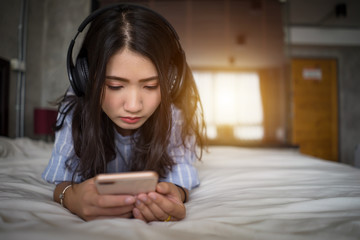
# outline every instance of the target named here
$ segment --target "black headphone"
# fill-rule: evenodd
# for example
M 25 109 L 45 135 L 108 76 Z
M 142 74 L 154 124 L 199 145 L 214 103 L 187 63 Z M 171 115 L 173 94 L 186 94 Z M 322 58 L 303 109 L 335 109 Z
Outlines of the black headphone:
M 97 10 L 92 13 L 81 23 L 75 36 L 71 41 L 68 49 L 67 58 L 67 70 L 70 83 L 73 89 L 75 94 L 80 97 L 84 96 L 87 84 L 89 77 L 89 73 L 88 62 L 85 54 L 83 54 L 84 50 L 80 49 L 75 65 L 74 64 L 72 58 L 72 54 L 75 41 L 77 37 L 84 29 L 84 28 L 98 16 L 110 9 L 119 8 L 117 9 L 124 10 L 138 8 L 151 12 L 156 15 L 163 20 L 174 36 L 175 38 L 178 49 L 181 55 L 181 59 L 182 71 L 179 76 L 177 68 L 175 70 L 175 76 L 170 85 L 172 99 L 174 99 L 179 95 L 186 71 L 186 65 L 185 54 L 181 46 L 178 34 L 169 22 L 162 16 L 156 12 L 146 7 L 138 5 L 132 4 L 115 4 Z

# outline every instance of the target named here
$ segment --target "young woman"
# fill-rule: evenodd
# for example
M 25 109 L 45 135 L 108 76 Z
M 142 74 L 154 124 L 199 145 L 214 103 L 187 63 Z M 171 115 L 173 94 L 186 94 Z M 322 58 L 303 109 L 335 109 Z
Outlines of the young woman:
M 71 86 L 60 102 L 55 143 L 50 161 L 42 176 L 46 181 L 56 184 L 54 192 L 54 200 L 85 220 L 114 217 L 135 218 L 148 222 L 153 221 L 175 221 L 183 219 L 187 213 L 184 204 L 188 199 L 189 191 L 199 185 L 198 175 L 193 163 L 200 158 L 204 144 L 204 122 L 198 92 L 191 72 L 187 65 L 177 34 L 170 24 L 162 17 L 153 11 L 141 6 L 120 4 L 99 10 L 88 17 L 79 27 L 79 33 L 91 22 L 78 55 L 75 66 L 72 62 L 72 50 L 77 34 L 69 47 L 68 60 L 68 69 Z M 94 184 L 94 178 L 97 174 L 134 171 L 153 170 L 161 177 L 155 192 L 143 193 L 136 196 L 124 195 L 99 195 Z

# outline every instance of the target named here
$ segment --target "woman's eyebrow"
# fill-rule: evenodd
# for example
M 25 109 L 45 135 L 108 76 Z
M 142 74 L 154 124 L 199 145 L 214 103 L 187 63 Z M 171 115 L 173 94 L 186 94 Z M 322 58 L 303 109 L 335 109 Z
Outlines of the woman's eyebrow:
M 106 80 L 107 79 L 115 80 L 125 82 L 130 82 L 130 80 L 128 79 L 116 76 L 106 76 Z M 152 77 L 141 79 L 138 80 L 141 82 L 146 82 L 154 80 L 158 80 L 158 76 L 152 76 Z

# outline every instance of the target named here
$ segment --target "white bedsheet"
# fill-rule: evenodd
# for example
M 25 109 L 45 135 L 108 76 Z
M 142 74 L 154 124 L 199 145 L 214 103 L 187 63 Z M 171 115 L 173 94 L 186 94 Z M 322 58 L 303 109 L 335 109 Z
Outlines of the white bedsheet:
M 300 239 L 360 239 L 360 170 L 349 166 L 321 160 L 302 155 L 293 149 L 258 149 L 227 147 L 210 147 L 209 152 L 204 155 L 203 161 L 197 164 L 201 180 L 201 186 L 191 192 L 190 201 L 186 203 L 187 217 L 181 222 L 155 222 L 147 224 L 136 219 L 111 219 L 86 222 L 73 215 L 52 200 L 53 186 L 44 182 L 40 175 L 47 163 L 51 152 L 52 145 L 24 138 L 13 140 L 0 137 L 0 240 L 16 239 L 27 240 L 102 239 L 152 239 L 156 240 L 167 239 L 203 240 L 220 239 L 272 239 L 276 240 L 287 239 L 295 240 Z

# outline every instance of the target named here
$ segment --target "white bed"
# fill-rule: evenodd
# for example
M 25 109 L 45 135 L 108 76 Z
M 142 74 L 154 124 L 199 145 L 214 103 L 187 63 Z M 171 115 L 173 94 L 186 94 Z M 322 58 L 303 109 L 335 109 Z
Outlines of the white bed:
M 227 147 L 211 147 L 201 163 L 197 163 L 202 185 L 191 192 L 190 200 L 187 204 L 187 217 L 181 222 L 154 222 L 149 224 L 133 219 L 116 219 L 85 222 L 70 213 L 52 200 L 53 186 L 44 182 L 40 176 L 50 156 L 52 145 L 44 142 L 31 140 L 26 138 L 12 139 L 0 137 L 0 239 L 4 240 L 17 239 L 36 240 L 49 239 L 53 240 L 76 239 L 97 240 L 118 239 L 190 240 L 233 239 L 272 239 L 276 240 L 289 239 L 334 239 L 338 240 L 351 239 L 360 239 L 360 170 L 353 167 L 321 160 L 302 155 L 293 149 L 258 149 Z

